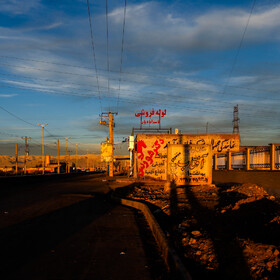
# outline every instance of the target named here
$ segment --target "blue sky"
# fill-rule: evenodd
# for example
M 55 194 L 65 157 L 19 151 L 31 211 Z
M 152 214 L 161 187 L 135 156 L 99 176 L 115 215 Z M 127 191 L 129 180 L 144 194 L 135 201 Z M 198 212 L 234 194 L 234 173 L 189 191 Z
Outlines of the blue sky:
M 14 154 L 14 143 L 19 143 L 23 153 L 23 136 L 30 137 L 30 154 L 40 154 L 41 128 L 37 124 L 48 123 L 45 133 L 46 153 L 56 154 L 56 139 L 60 139 L 62 150 L 65 145 L 65 137 L 71 137 L 69 144 L 73 152 L 78 142 L 80 153 L 100 152 L 100 142 L 106 139 L 108 128 L 99 124 L 99 113 L 109 111 L 119 111 L 116 120 L 115 142 L 120 142 L 131 133 L 132 127 L 139 127 L 139 119 L 134 117 L 135 110 L 167 109 L 167 114 L 162 120 L 162 127 L 178 128 L 185 133 L 204 133 L 208 122 L 208 133 L 232 133 L 233 106 L 239 104 L 240 130 L 242 145 L 266 145 L 272 142 L 279 142 L 280 130 L 279 124 L 280 86 L 279 74 L 280 70 L 280 1 L 265 0 L 249 1 L 127 1 L 124 36 L 122 72 L 120 74 L 123 23 L 124 17 L 124 1 L 108 0 L 108 58 L 106 34 L 106 1 L 90 1 L 98 83 L 96 77 L 91 41 L 87 4 L 86 0 L 59 1 L 41 0 L 1 0 L 0 8 L 0 154 Z M 127 150 L 127 145 L 121 144 L 122 153 Z

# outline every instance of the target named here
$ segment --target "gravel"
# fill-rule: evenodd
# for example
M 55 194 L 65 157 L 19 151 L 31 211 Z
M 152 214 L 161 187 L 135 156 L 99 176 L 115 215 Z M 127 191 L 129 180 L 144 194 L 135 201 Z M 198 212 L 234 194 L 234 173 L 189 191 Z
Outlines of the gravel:
M 170 241 L 176 248 L 187 268 L 194 279 L 210 278 L 221 279 L 280 279 L 279 269 L 280 261 L 280 199 L 269 194 L 261 187 L 254 184 L 246 184 L 236 185 L 232 184 L 178 187 L 165 192 L 164 185 L 155 182 L 149 184 L 139 183 L 131 187 L 117 190 L 117 194 L 120 196 L 143 201 L 148 204 Z

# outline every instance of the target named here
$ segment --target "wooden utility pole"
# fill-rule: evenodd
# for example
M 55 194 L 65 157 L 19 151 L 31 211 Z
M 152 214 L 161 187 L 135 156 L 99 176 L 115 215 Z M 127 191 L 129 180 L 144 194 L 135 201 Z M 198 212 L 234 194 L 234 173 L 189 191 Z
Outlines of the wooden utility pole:
M 18 144 L 16 144 L 16 161 L 15 159 L 16 163 L 16 171 L 15 171 L 17 176 L 18 172 Z
M 89 167 L 89 162 L 88 153 L 88 149 L 87 152 L 87 159 L 86 163 L 87 161 L 86 165 L 86 169 L 90 168 Z
M 59 143 L 59 138 L 57 143 L 58 143 L 57 161 L 57 173 L 60 174 L 60 158 Z
M 118 115 L 116 114 L 118 113 L 109 111 L 109 112 L 101 114 L 101 118 L 100 123 L 101 125 L 105 125 L 109 127 L 109 142 L 111 145 L 112 148 L 111 155 L 112 153 L 111 158 L 109 164 L 109 177 L 113 177 L 114 161 L 114 147 L 113 149 L 114 141 L 114 115 Z M 108 118 L 108 123 L 107 121 Z
M 71 163 L 70 165 L 71 160 L 71 156 L 70 155 L 71 151 L 69 149 L 68 154 L 68 173 L 70 173 Z
M 42 169 L 43 167 L 42 173 L 44 176 L 45 170 L 45 163 L 44 148 L 44 127 L 48 125 L 47 123 L 45 124 L 37 124 L 42 127 Z
M 76 152 L 75 165 L 76 173 L 77 171 L 77 159 L 78 149 L 78 145 L 76 142 Z
M 27 140 L 32 138 L 29 137 L 29 138 L 25 136 L 26 137 L 22 137 L 22 139 L 25 139 L 25 147 L 24 162 L 24 175 L 26 175 L 26 174 L 27 170 L 26 172 L 27 166 Z
M 109 142 L 112 146 L 112 157 L 109 163 L 109 177 L 113 177 L 113 157 L 114 159 L 113 155 L 114 151 L 113 153 L 114 138 L 113 134 L 114 118 L 113 119 L 114 114 L 113 117 L 110 111 L 109 114 Z

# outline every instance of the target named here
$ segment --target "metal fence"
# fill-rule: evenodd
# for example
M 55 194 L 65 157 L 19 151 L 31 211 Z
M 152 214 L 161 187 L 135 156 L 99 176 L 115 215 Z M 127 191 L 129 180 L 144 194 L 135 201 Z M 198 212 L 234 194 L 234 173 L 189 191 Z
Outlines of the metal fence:
M 265 148 L 250 150 L 250 168 L 256 170 L 270 169 L 270 147 L 263 147 Z M 234 169 L 244 169 L 246 166 L 246 151 L 242 152 L 240 152 L 232 153 L 231 160 L 231 168 Z M 227 168 L 227 154 L 218 154 L 217 157 L 217 166 L 219 169 L 223 169 Z M 278 147 L 275 147 L 275 167 L 276 169 L 280 169 L 280 146 L 276 146 Z

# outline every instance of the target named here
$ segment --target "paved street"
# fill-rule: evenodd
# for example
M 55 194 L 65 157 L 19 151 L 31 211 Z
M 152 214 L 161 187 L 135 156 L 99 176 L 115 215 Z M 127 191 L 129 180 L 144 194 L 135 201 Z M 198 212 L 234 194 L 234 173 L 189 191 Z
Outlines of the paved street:
M 107 180 L 105 176 L 95 175 L 86 175 L 82 177 L 70 178 L 46 183 L 23 186 L 14 186 L 7 190 L 2 186 L 0 202 L 0 243 L 2 259 L 0 274 L 0 279 L 150 279 L 155 279 L 151 261 L 161 262 L 160 258 L 153 260 L 148 251 L 146 241 L 143 237 L 139 225 L 139 215 L 135 210 L 111 203 L 108 196 L 110 189 L 122 185 Z

